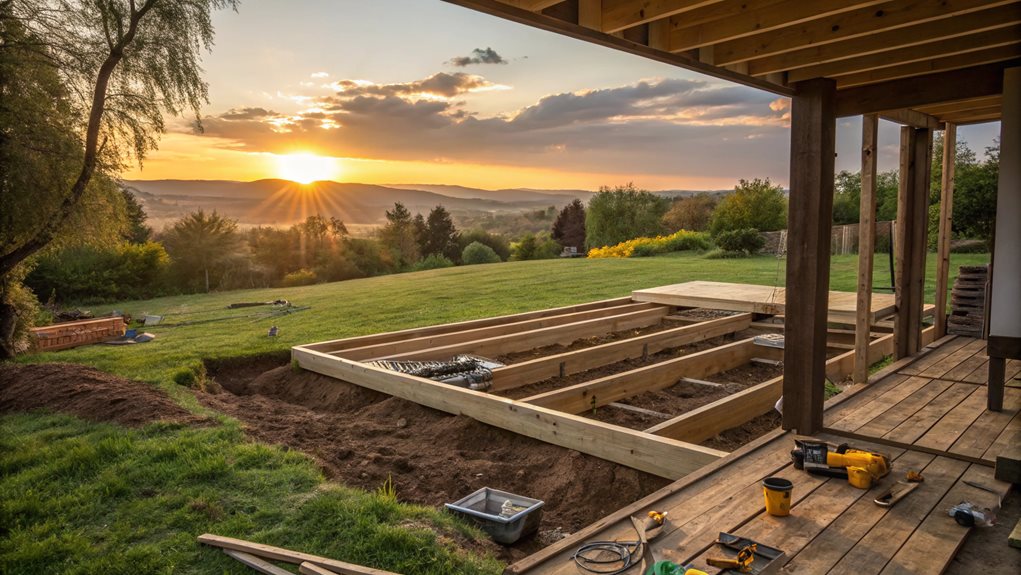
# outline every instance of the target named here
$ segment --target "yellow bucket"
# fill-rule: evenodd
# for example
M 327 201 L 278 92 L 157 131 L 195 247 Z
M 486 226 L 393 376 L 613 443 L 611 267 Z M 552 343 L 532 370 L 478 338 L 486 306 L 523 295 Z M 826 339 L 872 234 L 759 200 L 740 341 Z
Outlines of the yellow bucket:
M 771 515 L 781 517 L 788 516 L 790 512 L 793 483 L 786 479 L 770 477 L 763 480 L 763 486 L 766 510 Z

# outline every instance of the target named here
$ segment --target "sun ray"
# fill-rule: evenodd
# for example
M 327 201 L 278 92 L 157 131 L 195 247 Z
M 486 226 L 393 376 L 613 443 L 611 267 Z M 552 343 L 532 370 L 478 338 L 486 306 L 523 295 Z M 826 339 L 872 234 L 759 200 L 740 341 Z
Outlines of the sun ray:
M 339 171 L 336 159 L 317 155 L 305 152 L 276 156 L 276 170 L 279 177 L 302 184 L 309 184 L 316 181 L 325 180 L 330 180 L 336 177 Z

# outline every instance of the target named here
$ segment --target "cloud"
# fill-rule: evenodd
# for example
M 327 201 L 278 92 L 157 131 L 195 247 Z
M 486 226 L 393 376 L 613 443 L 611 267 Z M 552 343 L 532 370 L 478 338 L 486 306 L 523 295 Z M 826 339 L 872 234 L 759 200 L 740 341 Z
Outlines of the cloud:
M 518 110 L 483 118 L 459 98 L 471 93 L 496 87 L 482 76 L 442 73 L 405 83 L 379 84 L 363 80 L 340 80 L 333 83 L 334 93 L 310 99 L 303 111 L 287 114 L 247 108 L 204 118 L 205 134 L 234 142 L 236 147 L 251 151 L 286 152 L 297 142 L 334 156 L 386 160 L 439 161 L 538 167 L 580 171 L 714 177 L 762 177 L 787 178 L 788 108 L 776 104 L 774 95 L 741 86 L 725 86 L 693 79 L 652 79 L 617 87 L 552 94 Z
M 472 51 L 470 56 L 461 56 L 453 58 L 446 63 L 456 67 L 464 67 L 477 64 L 506 64 L 509 62 L 490 47 L 483 49 L 477 48 Z

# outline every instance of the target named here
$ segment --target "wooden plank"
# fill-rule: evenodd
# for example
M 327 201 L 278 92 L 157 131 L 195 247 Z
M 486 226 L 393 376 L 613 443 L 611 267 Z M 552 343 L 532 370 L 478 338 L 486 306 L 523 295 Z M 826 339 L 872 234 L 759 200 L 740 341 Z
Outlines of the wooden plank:
M 909 108 L 982 97 L 996 96 L 1002 93 L 1004 64 L 988 64 L 960 70 L 948 71 L 888 81 L 877 84 L 839 90 L 837 94 L 837 116 L 843 117 L 903 108 Z
M 832 80 L 818 79 L 797 84 L 792 104 L 790 168 L 790 194 L 788 224 L 788 261 L 786 273 L 785 340 L 783 394 L 785 399 L 783 425 L 785 429 L 797 429 L 799 433 L 810 435 L 822 428 L 823 416 L 830 250 L 830 238 L 833 198 L 835 143 L 835 85 Z
M 491 390 L 496 391 L 509 389 L 555 377 L 577 373 L 629 359 L 657 353 L 663 350 L 678 347 L 747 329 L 750 325 L 751 314 L 739 314 L 627 339 L 513 364 L 494 370 Z
M 928 384 L 930 379 L 917 377 L 908 377 L 903 379 L 895 378 L 890 381 L 897 381 L 896 385 L 877 396 L 873 394 L 865 394 L 861 396 L 864 402 L 854 406 L 841 406 L 829 415 L 832 420 L 827 422 L 827 428 L 849 431 L 859 426 L 896 405 L 910 395 Z
M 931 130 L 902 126 L 900 148 L 900 177 L 899 181 L 896 228 L 897 243 L 895 253 L 897 312 L 895 316 L 895 358 L 901 358 L 915 353 L 921 348 L 921 309 L 923 305 L 927 222 L 927 208 L 931 143 Z
M 858 267 L 858 273 L 855 350 L 853 372 L 853 382 L 861 384 L 868 380 L 868 349 L 871 336 L 871 309 L 876 226 L 875 222 L 877 201 L 875 192 L 877 179 L 878 131 L 878 116 L 873 114 L 863 116 L 861 155 L 861 180 Z
M 982 349 L 984 346 L 982 340 L 973 340 L 969 341 L 968 338 L 960 338 L 965 342 L 964 346 L 959 347 L 955 350 L 944 354 L 940 360 L 921 371 L 920 375 L 927 377 L 950 379 L 945 376 L 958 366 L 972 357 L 976 353 L 976 349 Z
M 942 379 L 947 379 L 955 381 L 961 381 L 987 360 L 985 353 L 985 341 L 980 339 L 975 339 L 966 346 L 974 351 L 972 355 L 942 375 Z
M 845 89 L 863 85 L 873 84 L 916 76 L 921 76 L 938 72 L 968 68 L 979 65 L 990 63 L 1014 61 L 1021 56 L 1021 46 L 1014 44 L 1009 44 L 962 54 L 935 58 L 928 60 L 851 74 L 837 77 L 837 84 L 840 89 Z
M 646 23 L 654 24 L 660 22 L 668 24 L 667 17 L 688 12 L 702 7 L 713 6 L 717 8 L 724 0 L 603 0 L 602 26 L 603 32 L 612 33 Z
M 345 381 L 449 413 L 463 415 L 493 426 L 592 455 L 667 478 L 675 479 L 723 456 L 724 452 L 678 441 L 653 436 L 629 429 L 513 400 L 440 383 L 347 360 L 296 346 L 292 350 L 292 356 L 302 368 Z
M 668 414 L 626 404 L 617 402 L 613 402 L 608 404 L 609 407 L 644 415 L 664 419 L 668 419 L 672 416 Z
M 949 388 L 953 382 L 935 379 L 931 381 L 919 389 L 913 392 L 900 402 L 869 420 L 860 420 L 861 425 L 856 428 L 851 421 L 845 428 L 865 436 L 883 437 L 910 418 Z
M 1011 420 L 1021 413 L 1021 390 L 1007 390 L 1005 401 L 1004 410 L 998 412 L 985 410 L 950 447 L 949 452 L 976 457 L 983 457 L 986 451 L 994 444 L 996 439 L 1007 427 Z
M 969 110 L 979 108 L 1002 105 L 1002 96 L 997 95 L 988 97 L 967 99 L 941 104 L 919 107 L 917 110 L 927 114 L 938 116 L 949 113 L 955 113 Z M 1021 18 L 1021 5 L 1014 8 Z
M 554 344 L 568 345 L 579 339 L 603 335 L 614 332 L 647 327 L 661 323 L 662 318 L 669 312 L 668 308 L 662 307 L 657 309 L 650 309 L 602 318 L 598 318 L 544 328 L 429 348 L 373 358 L 374 359 L 407 360 L 435 360 L 448 359 L 454 355 L 468 353 L 491 357 L 496 357 L 508 353 L 523 351 Z
M 813 46 L 821 45 L 859 37 L 873 35 L 881 32 L 979 11 L 1010 3 L 1010 0 L 947 0 L 940 2 L 918 2 L 914 0 L 893 0 L 884 4 L 881 10 L 867 7 L 800 25 L 790 26 L 764 33 L 715 44 L 716 64 L 720 66 Z
M 997 455 L 995 463 L 995 478 L 999 481 L 1003 481 L 1009 483 L 1021 483 L 1021 445 L 1013 445 Z
M 227 555 L 235 559 L 254 570 L 267 575 L 293 575 L 293 573 L 276 565 L 249 553 L 224 548 L 223 552 Z
M 199 542 L 210 546 L 244 552 L 261 557 L 294 564 L 306 562 L 328 569 L 332 572 L 344 575 L 399 575 L 392 572 L 360 566 L 345 562 L 273 546 L 256 543 L 234 538 L 215 535 L 206 533 L 198 537 Z
M 655 309 L 646 304 L 632 304 L 532 319 L 447 333 L 434 334 L 413 338 L 404 338 L 389 342 L 379 343 L 332 352 L 332 354 L 354 360 L 363 360 L 376 357 L 396 355 L 432 348 L 508 335 L 520 334 L 539 329 L 570 325 L 589 320 L 605 318 Z M 665 312 L 670 311 L 663 308 L 658 308 Z
M 754 353 L 758 353 L 752 338 L 740 341 L 639 368 L 528 397 L 521 401 L 527 403 L 569 413 L 581 413 L 623 399 L 651 391 L 665 389 L 674 385 L 683 377 L 699 378 L 729 370 L 747 363 Z
M 436 334 L 449 333 L 546 317 L 555 316 L 584 311 L 632 304 L 630 297 L 623 297 L 581 304 L 522 313 L 444 324 L 412 328 L 404 330 L 319 342 L 305 346 L 316 351 L 331 352 L 374 344 L 390 342 Z
M 909 375 L 920 375 L 926 370 L 940 362 L 946 356 L 969 344 L 970 338 L 952 335 L 948 335 L 948 340 L 935 351 L 899 370 L 898 373 Z
M 632 291 L 634 301 L 652 302 L 667 305 L 715 309 L 759 314 L 784 315 L 786 292 L 784 287 L 708 281 L 690 281 L 684 283 Z M 828 320 L 834 323 L 855 324 L 857 295 L 853 292 L 829 291 L 827 299 Z M 895 298 L 889 294 L 874 294 L 872 298 L 872 315 L 870 320 L 874 323 L 895 312 Z
M 977 387 L 964 384 L 953 384 L 949 388 L 891 431 L 881 437 L 900 443 L 913 444 L 932 429 L 947 413 L 977 391 Z
M 964 528 L 948 517 L 946 510 L 962 501 L 972 501 L 980 506 L 993 507 L 999 504 L 999 500 L 1009 491 L 1011 485 L 993 480 L 991 468 L 971 464 L 962 476 L 931 509 L 919 526 L 914 530 L 881 572 L 882 575 L 905 575 L 923 573 L 941 573 L 954 557 L 972 528 Z M 966 484 L 964 479 L 992 487 L 997 493 L 993 494 Z M 920 491 L 902 502 L 898 507 L 928 492 Z M 925 486 L 930 487 L 930 475 L 927 471 Z
M 944 416 L 923 435 L 913 443 L 918 446 L 944 450 L 948 450 L 982 414 L 985 410 L 985 396 L 981 387 L 976 389 L 952 409 L 946 412 Z M 965 387 L 969 384 L 954 383 L 955 387 Z
M 1021 23 L 1021 6 L 1015 3 L 969 13 L 955 17 L 930 21 L 912 25 L 907 27 L 884 31 L 826 44 L 814 45 L 749 61 L 749 74 L 757 76 L 764 76 L 771 73 L 781 72 L 813 65 L 881 52 L 888 50 L 921 44 L 941 39 L 951 39 L 964 35 L 993 30 Z M 922 110 L 930 115 L 935 112 Z

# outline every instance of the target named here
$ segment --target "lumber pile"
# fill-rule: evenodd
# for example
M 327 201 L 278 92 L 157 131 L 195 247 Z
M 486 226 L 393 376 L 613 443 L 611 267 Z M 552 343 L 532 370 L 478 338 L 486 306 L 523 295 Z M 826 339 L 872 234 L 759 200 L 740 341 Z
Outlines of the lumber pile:
M 953 287 L 951 295 L 951 311 L 946 331 L 951 334 L 982 338 L 984 329 L 986 285 L 988 280 L 988 266 L 961 266 Z
M 48 326 L 31 328 L 30 331 L 35 348 L 39 351 L 55 351 L 95 343 L 113 340 L 124 336 L 127 325 L 122 317 L 118 316 L 61 323 Z
M 272 560 L 299 565 L 300 573 L 307 575 L 400 575 L 392 572 L 366 567 L 332 559 L 273 546 L 255 543 L 239 539 L 208 534 L 198 536 L 199 542 L 209 546 L 221 548 L 223 552 L 256 571 L 268 575 L 292 575 L 290 572 L 270 562 Z

